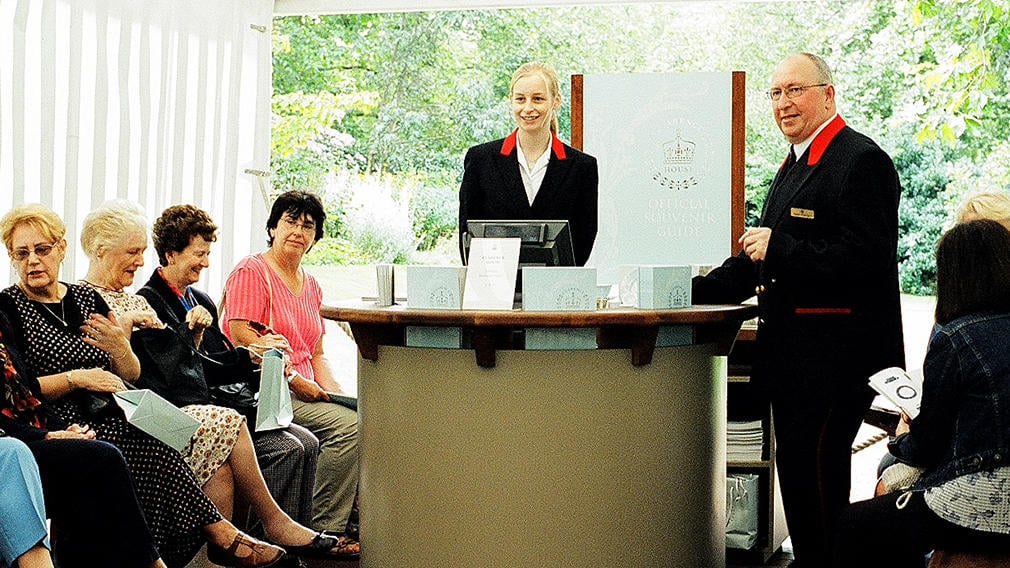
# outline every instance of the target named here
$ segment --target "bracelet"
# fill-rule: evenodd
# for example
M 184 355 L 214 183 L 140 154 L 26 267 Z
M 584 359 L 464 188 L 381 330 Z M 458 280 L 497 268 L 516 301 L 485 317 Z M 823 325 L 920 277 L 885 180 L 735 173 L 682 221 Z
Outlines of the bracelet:
M 289 385 L 299 376 L 299 373 L 295 370 L 291 370 L 293 371 L 286 376 L 286 380 Z
M 76 386 L 73 381 L 72 376 L 73 370 L 65 372 L 65 377 L 69 390 L 72 391 L 76 390 Z

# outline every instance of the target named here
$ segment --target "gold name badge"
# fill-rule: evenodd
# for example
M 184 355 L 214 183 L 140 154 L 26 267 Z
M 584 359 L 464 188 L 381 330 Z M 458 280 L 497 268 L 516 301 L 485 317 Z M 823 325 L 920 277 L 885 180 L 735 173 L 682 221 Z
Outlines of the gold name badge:
M 790 213 L 792 217 L 802 218 L 811 220 L 815 218 L 815 214 L 814 210 L 798 208 L 791 208 Z

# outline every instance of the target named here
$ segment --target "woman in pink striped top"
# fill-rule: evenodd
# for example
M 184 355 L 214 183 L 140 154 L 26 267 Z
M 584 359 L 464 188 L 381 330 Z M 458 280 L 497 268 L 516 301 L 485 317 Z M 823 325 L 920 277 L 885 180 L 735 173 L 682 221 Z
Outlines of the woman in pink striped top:
M 330 401 L 329 393 L 341 393 L 323 351 L 324 323 L 319 311 L 322 303 L 322 291 L 318 282 L 301 268 L 301 259 L 323 235 L 324 211 L 321 201 L 313 193 L 290 191 L 279 196 L 274 202 L 267 224 L 269 250 L 248 257 L 239 262 L 228 278 L 225 287 L 224 331 L 236 345 L 265 344 L 281 348 L 289 354 L 292 363 L 288 378 L 293 397 L 294 422 L 312 431 L 321 442 L 313 499 L 313 526 L 333 534 L 344 534 L 357 490 L 358 474 L 357 413 Z M 261 335 L 250 322 L 267 325 L 274 332 Z

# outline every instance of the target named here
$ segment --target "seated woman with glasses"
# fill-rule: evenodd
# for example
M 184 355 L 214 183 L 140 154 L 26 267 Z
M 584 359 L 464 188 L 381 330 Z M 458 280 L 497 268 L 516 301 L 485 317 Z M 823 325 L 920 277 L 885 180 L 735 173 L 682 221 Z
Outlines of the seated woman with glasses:
M 319 197 L 303 191 L 290 191 L 276 197 L 266 224 L 268 249 L 264 253 L 252 255 L 240 261 L 226 280 L 223 330 L 237 346 L 266 345 L 284 350 L 290 356 L 291 368 L 289 379 L 292 395 L 294 422 L 312 431 L 321 440 L 313 501 L 313 527 L 342 535 L 347 529 L 358 485 L 357 413 L 332 401 L 328 392 L 339 392 L 340 388 L 323 350 L 324 321 L 319 312 L 322 301 L 322 290 L 318 282 L 300 266 L 303 257 L 322 237 L 326 215 Z M 262 336 L 251 324 L 269 325 L 271 331 Z
M 132 381 L 140 374 L 139 362 L 105 301 L 92 289 L 59 281 L 58 274 L 67 249 L 65 224 L 53 211 L 39 204 L 14 208 L 0 220 L 0 235 L 15 265 L 20 281 L 0 292 L 0 310 L 10 325 L 3 333 L 6 342 L 21 355 L 25 373 L 10 380 L 37 399 L 48 402 L 59 419 L 94 431 L 97 439 L 110 442 L 123 453 L 136 485 L 138 496 L 154 540 L 168 566 L 182 566 L 191 560 L 206 539 L 211 542 L 208 551 L 213 561 L 244 566 L 268 566 L 280 560 L 285 550 L 247 537 L 226 520 L 201 489 L 193 473 L 177 451 L 128 424 L 121 413 L 108 412 L 97 415 L 88 412 L 94 393 L 108 393 L 125 390 L 124 380 Z

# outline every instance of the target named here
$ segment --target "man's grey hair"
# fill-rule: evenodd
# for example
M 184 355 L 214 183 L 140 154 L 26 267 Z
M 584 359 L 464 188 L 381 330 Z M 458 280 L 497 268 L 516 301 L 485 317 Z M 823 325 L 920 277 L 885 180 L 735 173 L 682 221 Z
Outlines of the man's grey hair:
M 833 84 L 833 75 L 830 67 L 824 59 L 814 54 L 803 52 L 800 55 L 807 58 L 815 65 L 818 75 L 818 81 L 822 83 Z

